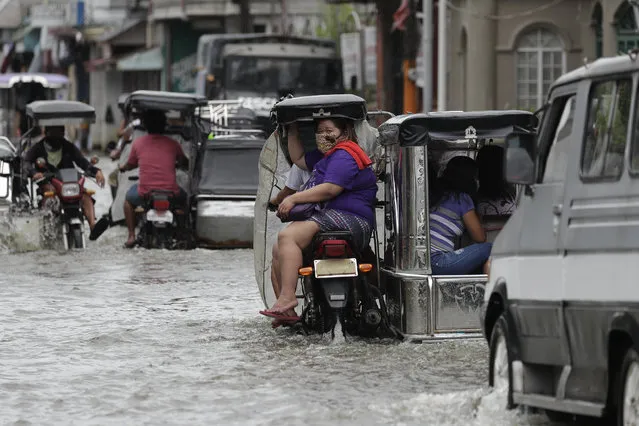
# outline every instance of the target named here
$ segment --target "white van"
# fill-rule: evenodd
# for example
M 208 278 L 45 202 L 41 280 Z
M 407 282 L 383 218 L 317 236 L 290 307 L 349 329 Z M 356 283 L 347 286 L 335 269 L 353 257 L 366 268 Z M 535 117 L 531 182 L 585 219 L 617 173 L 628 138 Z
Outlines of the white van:
M 536 135 L 519 130 L 506 138 L 505 174 L 509 182 L 526 185 L 518 207 L 494 242 L 490 270 L 481 317 L 482 329 L 490 345 L 490 385 L 507 388 L 509 408 L 518 405 L 542 408 L 554 419 L 577 415 L 603 418 L 608 424 L 639 425 L 639 282 L 639 222 L 639 106 L 638 100 L 639 61 L 634 54 L 600 59 L 563 76 L 551 86 L 542 121 Z

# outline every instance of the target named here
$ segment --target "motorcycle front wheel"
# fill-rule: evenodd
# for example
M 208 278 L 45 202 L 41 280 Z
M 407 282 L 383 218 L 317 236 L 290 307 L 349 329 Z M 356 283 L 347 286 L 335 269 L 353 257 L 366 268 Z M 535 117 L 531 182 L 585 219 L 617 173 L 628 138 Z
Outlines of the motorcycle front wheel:
M 71 226 L 67 235 L 68 241 L 68 245 L 69 249 L 75 248 L 82 249 L 84 248 L 84 244 L 83 233 L 80 224 Z

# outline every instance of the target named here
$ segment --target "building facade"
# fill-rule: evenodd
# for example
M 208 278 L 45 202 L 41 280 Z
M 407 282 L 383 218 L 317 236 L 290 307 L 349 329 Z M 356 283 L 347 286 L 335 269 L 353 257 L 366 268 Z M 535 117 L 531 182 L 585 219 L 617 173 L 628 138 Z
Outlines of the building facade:
M 553 81 L 565 72 L 582 66 L 585 61 L 592 61 L 599 57 L 626 54 L 630 49 L 639 48 L 639 38 L 632 8 L 626 0 L 567 0 L 550 2 L 546 0 L 451 0 L 449 4 L 448 35 L 449 42 L 447 87 L 448 110 L 514 109 L 534 110 L 541 107 Z

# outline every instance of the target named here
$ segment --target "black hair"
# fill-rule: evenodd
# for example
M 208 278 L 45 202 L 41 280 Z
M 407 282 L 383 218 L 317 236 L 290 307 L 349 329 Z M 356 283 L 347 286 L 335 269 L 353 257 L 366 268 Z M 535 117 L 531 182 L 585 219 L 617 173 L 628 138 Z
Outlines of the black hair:
M 150 109 L 141 112 L 140 117 L 142 123 L 148 134 L 162 134 L 165 130 L 167 123 L 166 115 L 163 111 Z
M 475 162 L 472 158 L 465 156 L 455 156 L 447 164 L 441 176 L 437 181 L 431 192 L 431 199 L 430 204 L 431 208 L 435 208 L 448 194 L 458 198 L 463 192 L 473 198 L 476 196 L 476 182 L 477 166 Z
M 503 173 L 504 150 L 502 147 L 494 145 L 486 145 L 478 153 L 477 159 L 479 186 L 478 193 L 483 196 L 489 199 L 493 199 L 499 197 L 503 192 L 511 189 L 509 184 L 505 181 Z

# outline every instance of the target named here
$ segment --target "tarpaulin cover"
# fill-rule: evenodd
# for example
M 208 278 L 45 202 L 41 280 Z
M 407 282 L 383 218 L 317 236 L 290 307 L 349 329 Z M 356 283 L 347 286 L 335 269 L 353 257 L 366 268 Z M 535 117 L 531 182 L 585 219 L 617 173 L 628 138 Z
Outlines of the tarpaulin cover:
M 536 127 L 537 121 L 536 117 L 530 112 L 517 110 L 501 111 L 456 112 L 440 113 L 415 114 L 403 117 L 399 123 L 398 143 L 402 146 L 423 146 L 433 140 L 450 139 L 460 139 L 466 137 L 466 131 L 472 127 L 477 138 L 503 138 L 517 127 L 529 129 Z

